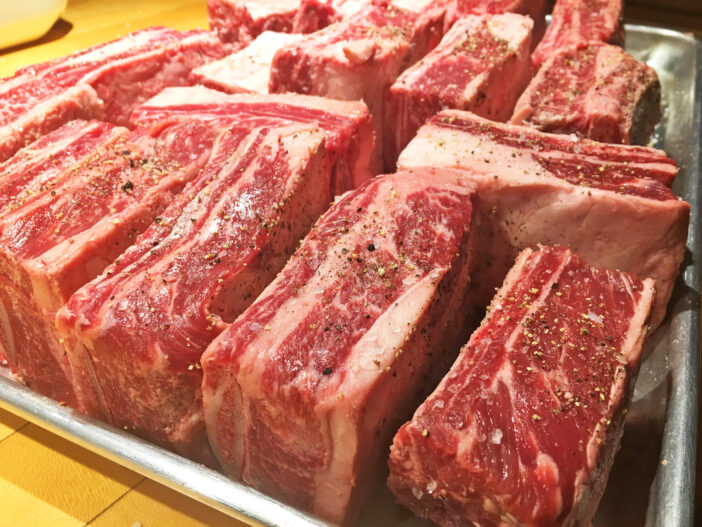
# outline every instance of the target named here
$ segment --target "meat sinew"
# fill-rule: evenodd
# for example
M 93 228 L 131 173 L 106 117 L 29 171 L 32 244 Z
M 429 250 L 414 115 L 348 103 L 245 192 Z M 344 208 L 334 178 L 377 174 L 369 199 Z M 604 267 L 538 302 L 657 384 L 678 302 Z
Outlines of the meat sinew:
M 461 346 L 470 259 L 468 241 L 471 213 L 471 189 L 456 185 L 453 175 L 428 179 L 424 174 L 383 176 L 342 197 L 321 219 L 274 282 L 203 354 L 205 416 L 210 442 L 226 473 L 321 517 L 339 523 L 352 520 L 365 495 L 370 493 L 393 433 L 418 404 L 418 397 L 432 388 L 425 380 L 442 374 L 441 367 Z
M 546 60 L 519 100 L 511 120 L 514 124 L 526 124 L 543 131 L 557 133 L 574 133 L 597 141 L 628 144 L 643 144 L 647 143 L 660 117 L 660 84 L 655 70 L 644 63 L 636 61 L 633 57 L 618 47 L 602 43 L 591 43 L 579 48 L 569 48 L 559 51 Z
M 219 136 L 209 163 L 157 219 L 155 224 L 105 272 L 73 295 L 56 319 L 75 373 L 75 380 L 91 413 L 192 458 L 212 464 L 202 416 L 200 357 L 208 343 L 261 292 L 285 263 L 298 242 L 331 201 L 330 167 L 324 147 L 325 134 L 320 128 L 297 124 L 272 129 L 260 128 L 249 133 L 235 129 Z
M 396 435 L 391 449 L 389 486 L 397 498 L 415 513 L 446 527 L 469 525 L 589 525 L 600 499 L 623 431 L 623 419 L 636 376 L 654 295 L 653 281 L 625 273 L 592 268 L 566 248 L 544 247 L 522 252 L 493 301 L 484 320 L 438 387 Z
M 219 129 L 233 126 L 248 130 L 261 126 L 280 126 L 284 124 L 301 123 L 315 124 L 326 131 L 326 150 L 333 162 L 332 175 L 332 188 L 335 196 L 358 186 L 370 177 L 369 167 L 374 141 L 370 114 L 366 106 L 360 101 L 341 101 L 293 94 L 279 95 L 246 94 L 228 95 L 201 87 L 167 89 L 135 110 L 131 122 L 137 126 L 160 126 L 158 121 L 200 122 Z
M 399 154 L 426 120 L 441 110 L 448 108 L 467 110 L 492 120 L 505 121 L 509 119 L 516 101 L 531 79 L 530 46 L 533 21 L 527 17 L 513 14 L 468 16 L 458 21 L 443 38 L 438 46 L 419 62 L 402 73 L 389 90 L 386 116 L 385 147 L 386 166 L 394 166 Z
M 0 212 L 0 266 L 3 276 L 0 292 L 3 322 L 0 328 L 6 357 L 15 375 L 35 390 L 83 410 L 82 402 L 75 397 L 69 365 L 53 324 L 55 313 L 74 291 L 98 274 L 135 240 L 186 182 L 194 176 L 206 160 L 214 137 L 206 126 L 165 127 L 153 135 L 128 130 L 103 123 L 69 123 L 24 149 L 0 167 L 6 178 L 21 180 L 25 194 L 7 202 Z
M 211 62 L 195 69 L 191 74 L 190 78 L 192 82 L 229 93 L 237 93 L 248 92 L 267 93 L 270 79 L 270 68 L 273 57 L 278 50 L 284 46 L 297 42 L 303 37 L 299 35 L 266 31 L 262 33 L 245 48 L 234 53 L 222 59 Z
M 559 135 L 546 134 L 524 127 L 491 122 L 466 112 L 450 110 L 437 114 L 418 134 L 401 155 L 398 164 L 401 169 L 424 167 L 428 162 L 434 166 L 466 169 L 472 174 L 471 181 L 477 186 L 475 207 L 476 225 L 473 231 L 478 240 L 475 245 L 481 256 L 476 263 L 473 295 L 479 306 L 487 304 L 520 250 L 540 244 L 568 246 L 592 264 L 604 268 L 619 269 L 656 280 L 657 293 L 652 322 L 654 329 L 661 322 L 684 256 L 690 209 L 689 204 L 677 198 L 663 182 L 670 183 L 676 172 L 675 163 L 660 151 L 645 147 L 610 145 Z
M 14 76 L 0 82 L 0 161 L 7 159 L 23 146 L 75 118 L 100 118 L 119 125 L 127 124 L 130 113 L 135 106 L 167 87 L 186 84 L 191 70 L 205 62 L 225 55 L 231 50 L 208 31 L 181 32 L 162 28 L 151 28 L 128 35 L 120 39 L 51 61 L 18 70 Z
M 417 61 L 438 43 L 441 37 L 441 22 L 443 18 L 440 10 L 429 10 L 429 15 L 422 15 L 389 6 L 367 6 L 350 18 L 307 36 L 296 44 L 284 47 L 276 53 L 271 68 L 270 92 L 291 92 L 328 97 L 343 100 L 364 100 L 368 106 L 374 119 L 377 149 L 375 163 L 371 166 L 378 172 L 382 164 L 383 127 L 385 97 L 387 90 L 402 71 Z
M 576 47 L 589 42 L 596 41 L 620 45 L 624 44 L 624 27 L 622 22 L 623 0 L 557 0 L 554 6 L 551 22 L 543 38 L 532 55 L 532 64 L 538 68 L 543 62 L 562 48 Z

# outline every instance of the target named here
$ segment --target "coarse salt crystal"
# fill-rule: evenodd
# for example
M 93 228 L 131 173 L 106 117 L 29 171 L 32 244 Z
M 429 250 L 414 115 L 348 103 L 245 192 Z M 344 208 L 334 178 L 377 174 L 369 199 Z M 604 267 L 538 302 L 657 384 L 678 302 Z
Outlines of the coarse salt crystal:
M 497 445 L 501 444 L 503 433 L 501 429 L 495 429 L 492 434 L 491 441 L 491 443 Z
M 427 493 L 431 494 L 435 491 L 437 487 L 437 483 L 433 479 L 429 479 L 431 480 L 427 483 L 426 490 L 427 488 Z
M 598 315 L 597 314 L 592 312 L 588 312 L 588 318 L 594 322 L 599 324 L 600 323 L 602 322 L 602 318 Z

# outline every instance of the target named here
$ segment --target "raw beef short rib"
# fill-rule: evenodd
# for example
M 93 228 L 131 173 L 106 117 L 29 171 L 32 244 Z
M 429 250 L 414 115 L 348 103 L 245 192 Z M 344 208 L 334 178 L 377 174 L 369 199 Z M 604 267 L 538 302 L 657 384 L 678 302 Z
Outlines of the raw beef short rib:
M 623 6 L 623 0 L 557 0 L 553 9 L 552 20 L 543 38 L 532 55 L 532 62 L 535 68 L 540 67 L 542 63 L 562 48 L 576 47 L 592 41 L 596 41 L 618 45 L 624 45 Z
M 343 0 L 338 0 L 334 1 L 326 0 L 301 0 L 293 22 L 293 32 L 306 34 L 315 32 L 331 24 L 339 21 L 345 17 L 340 8 L 345 3 L 350 3 Z M 357 9 L 359 9 L 364 5 L 371 2 L 371 0 L 350 0 L 353 4 L 358 5 Z
M 373 117 L 376 135 L 376 157 L 372 167 L 377 174 L 382 164 L 383 124 L 386 91 L 402 71 L 416 62 L 438 43 L 442 35 L 441 24 L 443 17 L 441 10 L 429 10 L 429 14 L 421 15 L 394 7 L 368 6 L 350 18 L 307 36 L 300 42 L 283 48 L 276 53 L 271 68 L 270 93 L 293 92 L 345 100 L 365 100 Z
M 490 306 L 486 317 L 440 385 L 396 435 L 391 449 L 389 486 L 399 501 L 418 515 L 446 527 L 469 525 L 497 526 L 510 525 L 589 525 L 602 495 L 623 430 L 623 418 L 634 386 L 654 295 L 653 281 L 616 271 L 595 269 L 565 248 L 545 247 L 522 252 Z
M 208 0 L 208 14 L 211 27 L 223 41 L 247 45 L 265 31 L 274 31 L 280 33 L 309 34 L 320 30 L 334 23 L 343 21 L 355 15 L 360 11 L 370 5 L 390 5 L 417 13 L 439 9 L 443 18 L 446 0 L 269 0 Z
M 265 31 L 274 31 L 280 33 L 312 33 L 354 14 L 367 5 L 371 4 L 373 0 L 208 0 L 208 12 L 210 24 L 224 42 L 236 42 L 247 45 Z
M 463 17 L 473 15 L 512 13 L 528 16 L 534 21 L 534 29 L 532 41 L 533 48 L 537 44 L 544 34 L 546 26 L 545 20 L 546 10 L 546 0 L 448 0 L 445 18 L 445 26 L 446 30 Z
M 0 165 L 0 212 L 5 213 L 23 206 L 42 196 L 47 187 L 52 189 L 59 184 L 60 180 L 68 176 L 71 168 L 93 154 L 94 150 L 98 150 L 124 138 L 128 131 L 105 123 L 76 120 L 45 136 L 21 150 L 9 160 Z M 45 322 L 26 306 L 26 295 L 15 294 L 15 288 L 8 276 L 1 276 L 0 281 L 0 317 L 2 321 L 0 333 L 0 353 L 11 367 L 15 377 L 40 393 L 50 393 L 58 400 L 73 404 L 75 399 L 70 381 L 69 364 L 62 356 L 61 349 L 58 345 L 56 353 L 32 354 L 31 348 L 45 349 L 46 345 L 31 335 L 31 328 L 50 325 L 50 321 Z M 39 317 L 39 323 L 31 319 Z M 19 319 L 27 322 L 18 323 Z
M 147 228 L 173 197 L 199 170 L 207 159 L 214 138 L 208 127 L 195 125 L 167 127 L 152 135 L 102 123 L 70 123 L 19 151 L 17 155 L 0 166 L 0 172 L 9 189 L 20 192 L 12 199 L 3 191 L 0 213 L 0 306 L 2 322 L 0 329 L 5 356 L 14 374 L 35 390 L 81 410 L 86 410 L 79 395 L 74 392 L 71 369 L 54 326 L 55 313 L 75 290 L 97 275 L 135 240 L 136 236 Z
M 341 198 L 321 219 L 274 282 L 203 354 L 205 415 L 210 443 L 227 473 L 278 498 L 336 523 L 351 522 L 364 498 L 372 489 L 393 433 L 433 384 L 429 379 L 436 378 L 461 345 L 470 259 L 468 242 L 472 193 L 467 186 L 456 186 L 453 176 L 431 179 L 418 175 L 399 174 L 379 177 Z
M 466 112 L 448 110 L 438 114 L 425 125 L 401 155 L 398 164 L 401 169 L 419 168 L 431 163 L 439 174 L 443 167 L 465 169 L 471 184 L 479 186 L 476 192 L 474 234 L 478 239 L 476 249 L 482 256 L 476 260 L 473 284 L 477 288 L 473 293 L 478 305 L 487 305 L 495 288 L 500 284 L 520 250 L 540 244 L 568 246 L 592 264 L 602 268 L 618 269 L 656 280 L 657 295 L 651 324 L 655 329 L 662 320 L 685 253 L 690 206 L 675 196 L 667 186 L 677 172 L 675 163 L 662 152 L 651 148 L 603 144 L 567 136 L 546 134 L 524 127 L 491 122 Z
M 533 20 L 521 15 L 504 14 L 500 15 L 466 16 L 454 24 L 435 49 L 419 62 L 402 73 L 389 90 L 386 116 L 385 149 L 386 166 L 394 166 L 400 152 L 414 136 L 421 125 L 440 110 L 448 108 L 466 110 L 491 120 L 508 121 L 516 102 L 531 78 L 530 47 Z
M 215 31 L 220 39 L 225 42 L 237 42 L 243 45 L 247 45 L 259 35 L 265 31 L 272 31 L 289 33 L 293 31 L 293 22 L 302 0 L 208 0 L 208 16 L 211 28 Z
M 325 131 L 309 125 L 296 124 L 272 129 L 260 128 L 250 132 L 236 130 L 224 132 L 217 140 L 210 162 L 133 245 L 97 278 L 76 292 L 57 316 L 57 326 L 63 336 L 76 379 L 92 414 L 194 459 L 213 465 L 202 416 L 200 357 L 211 340 L 257 297 L 283 266 L 298 242 L 331 201 L 329 160 L 324 148 Z
M 137 126 L 160 126 L 159 121 L 200 122 L 219 129 L 233 127 L 248 130 L 262 126 L 280 126 L 284 124 L 299 123 L 313 124 L 327 131 L 326 150 L 333 162 L 332 175 L 332 188 L 335 196 L 358 186 L 370 177 L 369 166 L 374 144 L 373 132 L 370 115 L 366 106 L 360 101 L 341 101 L 293 94 L 277 95 L 248 94 L 228 95 L 202 87 L 167 89 L 135 110 L 132 116 L 132 123 Z
M 248 92 L 267 93 L 270 80 L 270 68 L 273 57 L 278 50 L 284 46 L 298 42 L 303 36 L 295 34 L 278 33 L 270 31 L 265 31 L 255 38 L 247 47 L 219 60 L 208 63 L 193 70 L 190 76 L 191 82 L 229 93 L 243 93 Z
M 595 42 L 576 48 L 561 49 L 546 60 L 517 103 L 511 122 L 517 124 L 525 124 L 546 132 L 559 133 L 572 133 L 601 142 L 628 144 L 647 144 L 660 117 L 660 84 L 655 70 L 644 63 L 639 62 L 619 47 Z
M 115 124 L 126 125 L 133 108 L 166 87 L 187 84 L 188 75 L 192 69 L 210 60 L 222 57 L 231 51 L 229 46 L 223 44 L 212 33 L 204 31 L 181 32 L 163 28 L 152 28 L 133 33 L 117 40 L 48 62 L 19 69 L 15 75 L 0 82 L 0 162 L 8 158 L 24 145 L 76 118 L 99 118 Z

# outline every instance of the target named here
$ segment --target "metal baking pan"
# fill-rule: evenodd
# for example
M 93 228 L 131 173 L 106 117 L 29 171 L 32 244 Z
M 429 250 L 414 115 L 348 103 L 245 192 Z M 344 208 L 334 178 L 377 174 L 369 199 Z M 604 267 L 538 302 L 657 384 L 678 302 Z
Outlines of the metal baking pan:
M 641 525 L 663 527 L 687 527 L 693 525 L 698 398 L 700 329 L 700 263 L 702 244 L 700 218 L 700 153 L 702 149 L 702 44 L 690 35 L 664 29 L 638 25 L 627 25 L 627 50 L 640 60 L 645 60 L 657 70 L 663 87 L 664 113 L 653 143 L 679 162 L 680 172 L 673 190 L 692 205 L 687 257 L 670 304 L 667 321 L 650 339 L 635 392 L 634 402 L 628 414 L 624 437 L 603 499 L 594 522 L 595 527 Z M 233 481 L 218 473 L 119 430 L 84 416 L 35 393 L 12 380 L 8 371 L 0 367 L 0 406 L 112 460 L 226 513 L 255 525 L 290 527 L 327 525 L 322 522 Z M 394 503 L 384 485 L 379 484 L 376 496 L 359 522 L 363 527 L 423 527 L 428 525 Z

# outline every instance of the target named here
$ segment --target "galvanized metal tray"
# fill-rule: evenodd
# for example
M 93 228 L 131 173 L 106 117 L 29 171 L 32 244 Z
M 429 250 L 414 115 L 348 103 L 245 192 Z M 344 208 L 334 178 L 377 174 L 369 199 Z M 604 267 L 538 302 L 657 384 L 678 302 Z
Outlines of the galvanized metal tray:
M 693 524 L 698 399 L 700 336 L 700 260 L 702 256 L 702 226 L 700 222 L 701 188 L 700 157 L 702 150 L 702 44 L 692 36 L 665 29 L 627 24 L 627 50 L 656 69 L 663 85 L 664 115 L 653 142 L 678 162 L 681 171 L 674 186 L 675 193 L 692 204 L 687 256 L 670 305 L 668 319 L 650 340 L 629 413 L 622 445 L 594 523 L 596 527 L 641 525 L 661 527 L 687 527 Z M 0 367 L 0 406 L 91 450 L 232 516 L 256 525 L 287 527 L 308 527 L 326 524 L 198 464 L 64 407 L 13 381 L 7 369 Z M 429 525 L 395 504 L 383 485 L 379 483 L 377 494 L 358 524 L 367 527 L 417 527 Z

